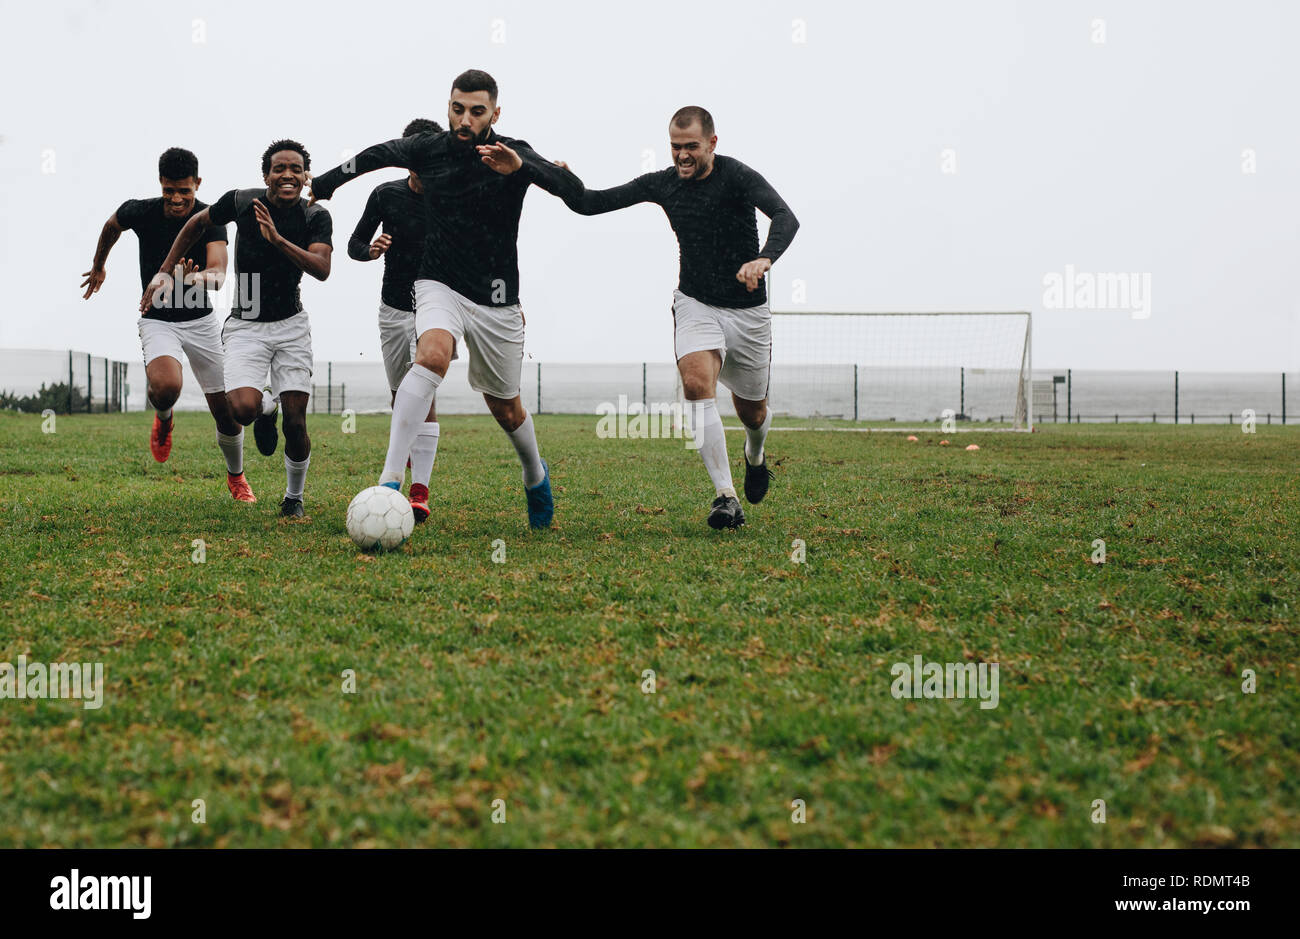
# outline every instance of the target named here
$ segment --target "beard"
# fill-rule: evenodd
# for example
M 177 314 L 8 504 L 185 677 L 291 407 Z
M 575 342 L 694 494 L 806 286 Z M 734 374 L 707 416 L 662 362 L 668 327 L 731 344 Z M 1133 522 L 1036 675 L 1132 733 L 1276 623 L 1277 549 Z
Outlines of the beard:
M 450 143 L 453 148 L 464 151 L 471 151 L 476 147 L 485 143 L 488 139 L 491 132 L 491 124 L 481 132 L 467 139 L 463 138 L 455 131 L 450 131 Z

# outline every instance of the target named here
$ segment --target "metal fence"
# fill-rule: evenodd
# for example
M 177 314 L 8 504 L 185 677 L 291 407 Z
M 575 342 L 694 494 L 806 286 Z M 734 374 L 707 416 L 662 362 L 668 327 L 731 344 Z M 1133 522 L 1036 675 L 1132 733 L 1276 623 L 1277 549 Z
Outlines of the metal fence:
M 61 413 L 110 413 L 124 411 L 128 405 L 127 363 L 75 350 L 25 350 L 0 350 L 0 409 L 40 412 L 49 409 Z
M 1258 423 L 1296 423 L 1297 399 L 1300 394 L 1300 374 L 1283 372 L 1089 371 L 1062 370 L 1051 373 L 1035 372 L 1033 381 L 1035 417 L 1037 423 L 1064 422 L 1133 422 L 1187 424 L 1204 423 L 1240 423 L 1250 411 Z
M 1241 422 L 1245 410 L 1253 411 L 1259 424 L 1298 422 L 1300 373 L 1262 372 L 1035 370 L 1032 377 L 1034 423 L 1097 422 L 1216 423 Z M 985 404 L 989 397 L 981 383 L 992 379 L 961 369 L 881 369 L 773 362 L 770 395 L 772 410 L 781 417 L 826 417 L 859 422 L 934 421 L 945 407 L 978 421 L 1010 421 L 1013 417 Z M 139 360 L 126 363 L 74 350 L 10 350 L 0 350 L 0 408 L 103 413 L 147 409 L 145 371 Z M 526 358 L 522 369 L 521 398 L 532 413 L 596 414 L 602 406 L 667 404 L 679 399 L 676 366 L 671 363 L 549 363 Z M 311 408 L 316 413 L 384 413 L 390 409 L 390 389 L 380 362 L 320 361 L 315 364 Z M 465 359 L 455 360 L 437 394 L 440 414 L 484 413 L 483 397 L 468 387 Z M 183 388 L 177 409 L 206 411 L 206 401 L 187 363 L 183 363 Z M 730 397 L 722 388 L 717 402 L 724 415 L 732 416 Z

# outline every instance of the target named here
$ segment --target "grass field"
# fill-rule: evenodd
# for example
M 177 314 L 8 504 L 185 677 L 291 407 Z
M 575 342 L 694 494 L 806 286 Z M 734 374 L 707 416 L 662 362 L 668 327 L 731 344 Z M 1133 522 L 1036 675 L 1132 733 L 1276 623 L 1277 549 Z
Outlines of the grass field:
M 711 494 L 698 455 L 669 440 L 598 440 L 594 418 L 539 416 L 538 433 L 556 485 L 556 530 L 529 533 L 514 453 L 488 417 L 447 417 L 433 481 L 433 517 L 399 554 L 359 556 L 342 528 L 349 496 L 374 480 L 387 438 L 386 417 L 360 417 L 355 434 L 341 434 L 338 417 L 315 416 L 305 521 L 276 518 L 284 465 L 247 445 L 247 475 L 261 502 L 249 507 L 229 500 L 208 416 L 180 414 L 171 462 L 155 465 L 146 449 L 149 415 L 58 417 L 57 434 L 42 434 L 40 417 L 0 414 L 0 661 L 104 662 L 104 707 L 91 711 L 70 700 L 0 700 L 0 846 L 1300 846 L 1298 429 L 1277 427 L 1046 426 L 1036 434 L 962 434 L 941 448 L 936 434 L 773 433 L 774 490 L 738 534 L 712 533 L 702 522 Z M 891 666 L 918 655 L 931 662 L 999 662 L 1000 702 L 893 698 Z M 1107 563 L 1090 563 L 1096 538 L 1106 540 Z M 806 541 L 806 564 L 791 561 L 794 539 Z M 1244 669 L 1257 674 L 1256 693 L 1242 693 Z M 493 540 L 505 541 L 506 563 L 492 563 Z M 206 822 L 192 822 L 193 800 L 205 800 Z M 655 694 L 642 693 L 644 670 L 656 672 Z M 1106 800 L 1106 823 L 1093 823 L 1095 799 Z M 806 823 L 791 820 L 794 799 L 806 803 Z M 193 564 L 194 539 L 206 542 L 206 562 Z M 344 670 L 355 670 L 356 693 L 343 692 Z M 504 800 L 505 824 L 492 823 L 495 799 Z

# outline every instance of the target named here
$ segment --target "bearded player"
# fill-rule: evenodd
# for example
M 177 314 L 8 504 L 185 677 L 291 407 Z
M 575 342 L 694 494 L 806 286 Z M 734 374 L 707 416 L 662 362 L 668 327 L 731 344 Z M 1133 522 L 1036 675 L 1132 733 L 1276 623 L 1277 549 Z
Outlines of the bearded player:
M 673 166 L 608 190 L 585 191 L 577 198 L 565 198 L 570 208 L 583 215 L 597 215 L 648 201 L 662 206 L 679 241 L 680 277 L 673 299 L 675 350 L 693 436 L 716 492 L 707 520 L 713 529 L 738 529 L 746 521 L 733 485 L 722 422 L 716 406 L 716 390 L 719 380 L 731 391 L 733 405 L 746 430 L 744 493 L 751 505 L 760 502 L 767 493 L 772 475 L 766 464 L 764 445 L 772 417 L 767 405 L 771 352 L 771 317 L 763 278 L 789 245 L 800 225 L 789 207 L 761 175 L 734 158 L 715 153 L 717 138 L 711 114 L 701 107 L 683 107 L 672 116 L 669 128 Z M 755 210 L 759 209 L 771 220 L 767 242 L 759 248 Z
M 454 80 L 448 104 L 448 132 L 402 138 L 367 148 L 347 163 L 313 179 L 313 199 L 328 199 L 340 185 L 363 173 L 390 166 L 414 171 L 422 186 L 428 231 L 414 292 L 417 341 L 416 360 L 399 385 L 394 398 L 389 447 L 379 483 L 400 489 L 406 460 L 446 371 L 462 343 L 469 355 L 468 378 L 510 440 L 521 464 L 530 527 L 549 528 L 554 514 L 548 464 L 540 456 L 531 415 L 523 408 L 519 393 L 524 344 L 524 321 L 519 299 L 517 236 L 524 196 L 532 183 L 560 196 L 579 197 L 582 185 L 571 173 L 543 159 L 524 142 L 496 135 L 493 127 L 500 115 L 497 84 L 486 72 L 469 69 Z

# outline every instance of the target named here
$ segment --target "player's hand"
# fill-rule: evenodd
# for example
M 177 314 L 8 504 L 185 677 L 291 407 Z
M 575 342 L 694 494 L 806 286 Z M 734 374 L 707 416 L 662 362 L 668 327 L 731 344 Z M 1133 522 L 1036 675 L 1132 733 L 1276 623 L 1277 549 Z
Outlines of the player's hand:
M 268 209 L 260 200 L 254 198 L 253 203 L 255 215 L 262 235 L 269 243 L 276 244 L 279 239 L 279 235 Z
M 384 233 L 379 236 L 371 245 L 369 249 L 369 255 L 372 260 L 376 259 L 382 255 L 390 248 L 392 239 L 390 235 Z
M 146 289 L 139 306 L 139 311 L 146 314 L 153 305 L 155 296 L 161 293 L 165 303 L 170 294 L 173 283 L 172 277 L 163 272 L 159 272 L 153 278 Z
M 311 188 L 313 180 L 310 174 L 308 174 L 306 182 L 309 192 L 309 205 L 314 205 L 318 201 L 316 193 Z
M 488 145 L 481 145 L 477 147 L 483 163 L 496 172 L 502 175 L 508 175 L 517 171 L 523 166 L 522 158 L 513 150 L 501 142 Z
M 101 268 L 85 272 L 82 276 L 86 278 L 80 286 L 86 288 L 83 299 L 88 299 L 95 293 L 99 291 L 106 277 L 106 270 Z
M 757 288 L 763 276 L 771 267 L 771 259 L 763 258 L 758 258 L 743 265 L 736 274 L 736 279 L 746 285 L 747 290 L 751 292 Z
M 187 285 L 193 285 L 197 283 L 201 280 L 201 270 L 195 261 L 189 258 L 184 258 L 179 266 L 179 281 Z

